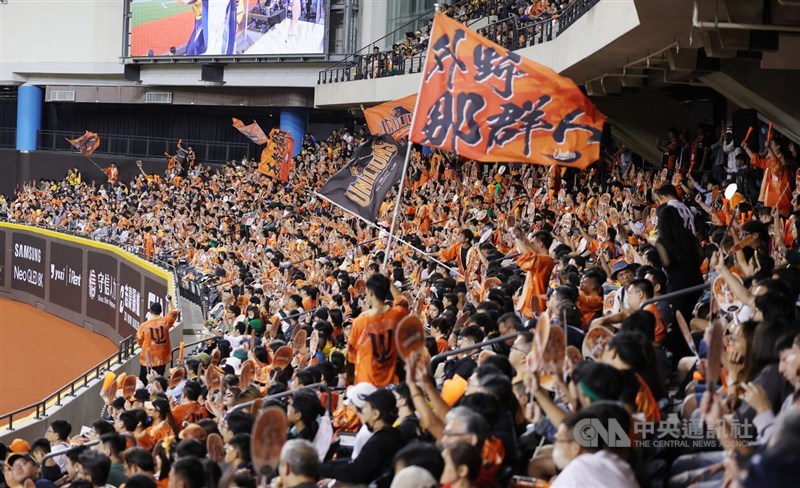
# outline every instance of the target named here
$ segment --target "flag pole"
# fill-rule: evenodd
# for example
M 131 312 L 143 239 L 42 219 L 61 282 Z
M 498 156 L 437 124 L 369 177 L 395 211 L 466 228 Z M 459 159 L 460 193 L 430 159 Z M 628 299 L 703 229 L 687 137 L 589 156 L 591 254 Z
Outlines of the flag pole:
M 393 217 L 387 244 L 382 268 L 385 270 L 389 261 L 391 248 L 395 238 L 394 234 L 396 229 L 396 223 L 404 187 L 406 173 L 410 158 L 412 145 L 411 136 L 409 132 L 407 151 L 402 172 L 401 180 L 395 205 Z M 410 130 L 414 127 L 417 114 L 417 105 L 419 105 L 419 97 L 412 115 Z M 420 80 L 420 86 L 418 92 L 420 94 L 424 85 L 425 78 L 424 73 Z M 440 13 L 442 6 L 438 3 L 434 3 L 435 13 Z M 431 32 L 434 32 L 432 27 Z
M 403 167 L 397 196 L 391 225 L 382 268 L 385 270 L 388 263 L 396 229 L 397 219 L 400 207 L 403 192 L 407 169 L 408 168 L 411 152 L 412 144 L 410 140 L 409 140 Z

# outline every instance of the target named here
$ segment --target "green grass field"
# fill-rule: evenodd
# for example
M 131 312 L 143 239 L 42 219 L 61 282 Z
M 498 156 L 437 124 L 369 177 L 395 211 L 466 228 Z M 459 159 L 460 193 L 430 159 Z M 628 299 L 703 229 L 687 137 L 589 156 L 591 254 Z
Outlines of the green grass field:
M 185 5 L 175 0 L 135 0 L 131 6 L 131 11 L 132 15 L 131 22 L 131 26 L 133 27 L 180 13 L 192 9 L 192 5 Z

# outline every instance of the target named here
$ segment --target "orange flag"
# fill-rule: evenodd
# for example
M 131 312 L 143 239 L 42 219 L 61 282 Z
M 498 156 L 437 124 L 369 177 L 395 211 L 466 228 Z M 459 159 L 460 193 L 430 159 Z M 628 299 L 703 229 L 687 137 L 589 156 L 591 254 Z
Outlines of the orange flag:
M 387 135 L 391 136 L 396 140 L 400 140 L 408 135 L 409 129 L 412 119 L 412 112 L 417 99 L 417 94 L 413 94 L 406 97 L 392 101 L 364 110 L 364 114 L 371 133 L 376 136 Z
M 98 134 L 86 130 L 84 135 L 72 140 L 66 139 L 74 148 L 82 152 L 85 156 L 89 156 L 100 146 L 100 138 Z
M 236 129 L 256 144 L 260 145 L 265 144 L 268 140 L 267 136 L 255 121 L 249 125 L 244 125 L 242 121 L 236 118 L 232 118 L 233 123 L 232 124 Z
M 293 166 L 292 152 L 294 145 L 294 141 L 289 132 L 278 129 L 273 129 L 270 133 L 269 141 L 262 152 L 260 162 L 258 168 L 259 172 L 267 176 L 278 179 L 284 182 L 288 182 Z
M 428 146 L 453 151 L 466 158 L 487 162 L 525 162 L 544 165 L 558 164 L 582 169 L 599 159 L 600 141 L 605 118 L 572 81 L 559 75 L 552 70 L 507 50 L 442 14 L 436 14 L 429 46 L 413 123 L 409 140 Z

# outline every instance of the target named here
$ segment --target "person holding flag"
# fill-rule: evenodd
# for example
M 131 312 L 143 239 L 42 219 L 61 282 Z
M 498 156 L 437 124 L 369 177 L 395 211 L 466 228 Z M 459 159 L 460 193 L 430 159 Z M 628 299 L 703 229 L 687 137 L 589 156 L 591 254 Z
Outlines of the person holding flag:
M 115 163 L 112 162 L 107 168 L 102 169 L 103 173 L 107 176 L 107 186 L 110 191 L 118 183 L 119 177 L 119 171 Z

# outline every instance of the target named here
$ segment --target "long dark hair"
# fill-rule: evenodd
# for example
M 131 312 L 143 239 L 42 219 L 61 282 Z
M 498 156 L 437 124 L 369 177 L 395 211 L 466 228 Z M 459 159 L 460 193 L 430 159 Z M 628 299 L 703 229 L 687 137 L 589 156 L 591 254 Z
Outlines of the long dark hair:
M 695 236 L 685 227 L 684 222 L 676 208 L 664 204 L 660 210 L 658 216 L 657 229 L 658 241 L 665 249 L 669 258 L 669 267 L 699 268 L 701 263 L 700 250 Z

